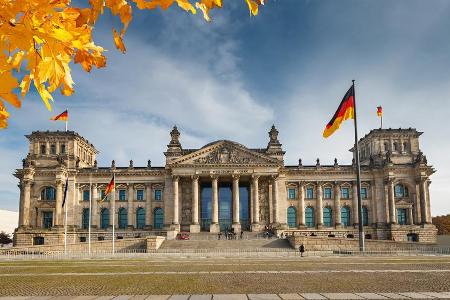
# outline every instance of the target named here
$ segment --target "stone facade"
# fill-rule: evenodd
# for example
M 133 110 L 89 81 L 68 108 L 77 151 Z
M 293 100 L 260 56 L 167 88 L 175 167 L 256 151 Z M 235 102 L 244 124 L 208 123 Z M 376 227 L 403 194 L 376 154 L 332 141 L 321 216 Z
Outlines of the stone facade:
M 180 133 L 175 126 L 170 134 L 171 138 L 165 153 L 166 161 L 165 167 L 154 167 L 149 160 L 145 167 L 134 166 L 132 160 L 127 167 L 118 167 L 113 160 L 110 167 L 98 167 L 96 161 L 97 149 L 84 138 L 74 132 L 34 132 L 26 137 L 30 140 L 29 153 L 23 161 L 23 168 L 16 171 L 15 175 L 20 181 L 20 203 L 19 226 L 15 233 L 15 245 L 61 244 L 65 228 L 74 242 L 85 241 L 88 225 L 98 240 L 111 238 L 113 223 L 116 236 L 131 237 L 161 234 L 173 237 L 180 231 L 200 232 L 207 231 L 214 233 L 225 229 L 261 231 L 268 227 L 287 232 L 303 232 L 307 235 L 344 237 L 355 232 L 359 221 L 358 217 L 355 166 L 339 164 L 336 160 L 333 165 L 321 165 L 319 160 L 313 165 L 303 165 L 301 159 L 296 166 L 284 165 L 284 152 L 278 138 L 278 132 L 273 125 L 269 133 L 269 142 L 266 148 L 251 149 L 229 140 L 218 140 L 199 149 L 184 149 L 180 142 Z M 420 132 L 411 129 L 374 129 L 360 140 L 363 222 L 367 238 L 402 241 L 435 242 L 436 230 L 431 223 L 429 186 L 434 169 L 429 165 L 419 146 Z M 115 192 L 104 198 L 103 192 L 114 173 L 116 184 Z

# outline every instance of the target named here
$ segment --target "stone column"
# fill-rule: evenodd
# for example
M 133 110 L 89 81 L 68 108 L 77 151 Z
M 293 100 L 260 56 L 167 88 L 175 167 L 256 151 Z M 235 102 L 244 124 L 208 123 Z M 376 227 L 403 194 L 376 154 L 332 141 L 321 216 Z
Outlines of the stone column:
M 420 194 L 421 196 L 420 189 L 420 180 L 416 180 L 415 184 L 414 203 L 414 223 L 417 224 L 422 224 L 421 213 L 421 199 Z
M 273 223 L 277 225 L 278 225 L 279 221 L 279 205 L 278 200 L 279 202 L 278 191 L 278 187 L 279 189 L 278 182 L 278 177 L 279 176 L 275 175 L 271 178 L 273 178 L 272 191 L 272 197 L 273 203 L 272 207 L 273 211 Z
M 389 179 L 388 184 L 389 204 L 389 213 L 390 223 L 393 224 L 397 224 L 397 218 L 395 201 L 394 186 L 394 181 Z
M 300 229 L 304 229 L 305 227 L 305 195 L 304 184 L 305 183 L 301 182 L 299 184 L 299 213 L 298 211 L 299 227 Z
M 323 188 L 321 183 L 319 181 L 317 184 L 317 210 L 316 208 L 317 214 L 317 218 L 316 216 L 317 222 L 317 228 L 319 229 L 323 228 Z
M 377 221 L 377 208 L 376 195 L 375 188 L 376 190 L 375 183 L 376 182 L 372 182 L 370 189 L 371 189 L 371 204 L 372 222 L 370 222 L 374 225 L 376 225 Z
M 198 175 L 194 175 L 190 178 L 192 178 L 192 218 L 190 226 L 190 232 L 195 233 L 196 233 L 200 232 L 199 215 L 199 184 L 198 186 L 199 177 Z
M 219 220 L 219 213 L 218 192 L 218 177 L 217 175 L 213 175 L 211 176 L 212 180 L 212 218 L 210 228 L 210 232 L 214 233 L 218 233 L 220 231 Z
M 253 195 L 252 199 L 253 207 L 253 212 L 252 210 L 253 216 L 253 224 L 251 225 L 252 229 L 252 231 L 259 231 L 260 227 L 259 208 L 259 184 L 258 179 L 259 181 L 259 175 L 253 175 L 252 177 Z
M 98 204 L 98 193 L 97 184 L 92 184 L 92 193 L 91 197 L 92 201 L 92 205 L 91 224 L 93 228 L 97 228 L 99 224 Z
M 233 220 L 232 229 L 233 227 L 235 233 L 239 234 L 241 230 L 240 217 L 240 201 L 239 180 L 240 176 L 236 174 L 235 173 L 232 177 L 233 181 L 232 192 L 232 198 L 233 216 Z
M 427 192 L 427 182 L 426 178 L 422 178 L 420 182 L 420 192 L 421 210 L 422 216 L 421 214 L 422 224 L 430 224 L 431 222 L 431 220 L 429 218 Z
M 63 225 L 62 210 L 63 190 L 63 181 L 57 178 L 56 183 L 56 194 L 55 213 L 55 218 L 54 216 L 55 221 L 54 225 L 57 226 L 61 226 Z
M 410 208 L 408 208 L 408 218 L 407 223 L 408 225 L 412 225 L 414 224 L 413 219 L 413 211 L 412 207 Z
M 340 187 L 339 183 L 336 182 L 335 184 L 334 195 L 334 217 L 335 227 L 338 228 L 342 228 L 341 217 L 341 207 L 340 203 L 341 195 Z
M 358 182 L 354 181 L 352 187 L 353 195 L 352 202 L 353 214 L 352 212 L 353 218 L 353 224 L 355 227 L 355 228 L 357 227 L 359 222 L 358 205 L 358 198 L 357 183 Z
M 145 202 L 146 216 L 146 228 L 151 228 L 148 226 L 153 226 L 152 218 L 153 214 L 151 203 L 152 204 L 151 200 L 152 198 L 152 190 L 150 182 L 145 185 L 145 198 L 146 204 Z
M 134 198 L 134 188 L 133 184 L 128 184 L 127 187 L 127 212 L 128 224 L 128 228 L 132 229 L 136 227 L 136 219 L 134 211 L 133 202 Z
M 26 226 L 30 226 L 31 222 L 31 210 L 30 212 L 31 206 L 31 181 L 29 180 L 23 180 L 22 184 L 23 196 L 23 205 L 22 220 L 22 224 L 20 225 Z
M 180 227 L 179 222 L 179 178 L 178 176 L 174 176 L 172 177 L 173 185 L 173 220 L 172 224 L 173 230 L 175 230 L 179 231 Z
M 19 227 L 23 226 L 23 210 L 24 192 L 24 186 L 23 182 L 20 182 L 18 185 L 18 186 L 20 189 L 20 193 L 19 210 L 19 216 L 18 225 Z

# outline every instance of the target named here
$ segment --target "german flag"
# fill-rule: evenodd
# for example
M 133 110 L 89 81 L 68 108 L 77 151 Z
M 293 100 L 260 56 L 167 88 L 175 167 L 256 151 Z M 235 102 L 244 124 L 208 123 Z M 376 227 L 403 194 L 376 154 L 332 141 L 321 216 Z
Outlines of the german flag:
M 383 113 L 382 108 L 383 107 L 379 106 L 377 108 L 377 115 L 378 117 L 382 117 Z
M 64 112 L 54 117 L 50 118 L 50 120 L 57 121 L 67 121 L 68 119 L 68 112 L 66 109 Z
M 352 85 L 345 95 L 333 117 L 327 125 L 323 133 L 323 137 L 326 138 L 332 135 L 340 126 L 343 121 L 350 119 L 354 119 L 355 115 L 355 99 L 354 86 Z
M 101 202 L 105 201 L 105 200 L 109 193 L 111 193 L 115 188 L 115 177 L 113 174 L 113 176 L 105 191 L 105 193 L 104 197 L 100 200 L 97 202 Z

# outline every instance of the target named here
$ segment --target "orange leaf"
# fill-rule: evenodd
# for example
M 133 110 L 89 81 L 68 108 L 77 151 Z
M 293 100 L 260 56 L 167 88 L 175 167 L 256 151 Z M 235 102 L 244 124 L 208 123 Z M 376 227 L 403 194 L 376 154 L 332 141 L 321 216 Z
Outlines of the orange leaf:
M 114 41 L 115 44 L 117 49 L 118 49 L 123 53 L 127 52 L 121 36 L 119 36 L 119 35 L 115 29 L 113 29 Z
M 22 107 L 21 106 L 21 103 L 17 96 L 13 91 L 15 88 L 20 87 L 16 78 L 12 76 L 11 72 L 7 72 L 0 73 L 0 97 L 7 101 L 9 103 L 18 108 Z

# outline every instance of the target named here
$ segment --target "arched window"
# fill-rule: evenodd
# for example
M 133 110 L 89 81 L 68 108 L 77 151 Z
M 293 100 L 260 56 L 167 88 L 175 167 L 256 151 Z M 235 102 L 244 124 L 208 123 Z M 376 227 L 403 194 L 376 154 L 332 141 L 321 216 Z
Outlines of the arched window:
M 395 184 L 395 197 L 398 198 L 404 198 L 409 197 L 409 193 L 408 189 L 405 185 L 401 184 L 397 184 L 396 186 Z
M 56 145 L 55 144 L 51 144 L 50 147 L 50 153 L 54 155 L 55 153 L 56 155 Z
M 145 209 L 140 207 L 136 211 L 136 228 L 139 229 L 143 229 L 145 226 Z
M 287 210 L 287 220 L 289 228 L 293 228 L 297 227 L 297 221 L 296 212 L 296 208 L 292 206 L 289 206 Z
M 60 147 L 60 152 L 61 154 L 65 154 L 66 150 L 66 148 L 65 144 L 61 144 Z
M 82 212 L 82 228 L 84 229 L 88 229 L 89 225 L 89 208 L 84 208 Z
M 107 229 L 109 226 L 109 218 L 110 220 L 109 211 L 107 208 L 103 208 L 101 211 L 101 222 L 100 227 L 103 229 Z
M 55 201 L 55 197 L 56 191 L 53 187 L 44 187 L 44 188 L 41 192 L 41 200 L 48 201 Z
M 46 153 L 46 145 L 41 145 L 40 147 L 41 155 L 45 155 Z
M 314 212 L 314 208 L 310 207 L 307 207 L 305 210 L 305 223 L 306 227 L 310 228 L 315 226 Z
M 344 226 L 350 226 L 350 211 L 349 207 L 345 206 L 341 208 L 341 221 Z
M 394 142 L 394 149 L 392 149 L 396 152 L 400 151 L 399 150 L 399 146 L 397 142 Z
M 325 207 L 323 210 L 323 220 L 324 226 L 329 227 L 333 226 L 332 225 L 332 209 L 329 207 Z
M 362 220 L 363 226 L 368 226 L 368 209 L 365 205 L 362 209 Z
M 410 145 L 406 142 L 404 142 L 403 145 L 403 151 L 408 152 L 410 151 L 409 146 Z
M 156 208 L 154 211 L 154 229 L 161 229 L 163 228 L 164 220 L 164 216 L 163 209 L 161 208 Z
M 127 209 L 125 208 L 120 208 L 118 214 L 118 224 L 120 229 L 126 229 L 128 225 L 128 220 Z

